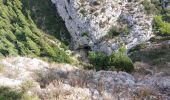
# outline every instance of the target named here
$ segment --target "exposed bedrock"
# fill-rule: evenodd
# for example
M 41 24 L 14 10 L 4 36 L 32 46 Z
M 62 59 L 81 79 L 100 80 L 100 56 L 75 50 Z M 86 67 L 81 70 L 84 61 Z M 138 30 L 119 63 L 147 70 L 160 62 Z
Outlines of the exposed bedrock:
M 153 36 L 152 33 L 152 15 L 150 15 L 146 14 L 143 6 L 140 2 L 144 0 L 52 0 L 52 1 L 56 6 L 58 12 L 65 22 L 65 24 L 72 37 L 75 49 L 79 48 L 85 45 L 86 46 L 90 46 L 92 50 L 103 51 L 108 54 L 111 54 L 112 51 L 117 49 L 123 45 L 125 45 L 127 50 L 143 42 L 148 40 Z M 113 33 L 112 37 L 108 35 L 109 31 L 115 26 L 121 28 L 125 26 L 127 27 L 128 31 L 127 35 L 123 32 L 117 35 Z

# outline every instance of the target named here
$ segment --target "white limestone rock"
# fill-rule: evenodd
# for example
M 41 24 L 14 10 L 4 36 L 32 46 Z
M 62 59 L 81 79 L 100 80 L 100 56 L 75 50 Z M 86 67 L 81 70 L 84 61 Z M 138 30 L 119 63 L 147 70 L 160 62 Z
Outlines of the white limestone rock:
M 140 2 L 144 0 L 131 0 L 131 2 L 128 0 L 52 0 L 52 1 L 56 6 L 58 12 L 65 22 L 65 24 L 72 37 L 74 45 L 75 50 L 76 49 L 84 45 L 88 45 L 93 49 L 91 50 L 96 50 L 103 51 L 109 54 L 114 50 L 118 48 L 112 48 L 113 44 L 118 44 L 119 48 L 122 44 L 126 44 L 126 49 L 129 49 L 133 47 L 142 42 L 149 40 L 152 36 L 152 16 L 150 15 L 145 14 L 144 8 L 142 4 Z M 129 30 L 129 34 L 127 35 L 120 34 L 119 36 L 115 36 L 114 38 L 109 38 L 103 41 L 103 37 L 107 35 L 110 29 L 114 26 L 119 26 L 118 21 L 120 18 L 124 20 L 128 23 L 127 24 Z M 107 44 L 107 48 L 102 48 L 103 44 Z M 85 32 L 89 34 L 84 35 Z

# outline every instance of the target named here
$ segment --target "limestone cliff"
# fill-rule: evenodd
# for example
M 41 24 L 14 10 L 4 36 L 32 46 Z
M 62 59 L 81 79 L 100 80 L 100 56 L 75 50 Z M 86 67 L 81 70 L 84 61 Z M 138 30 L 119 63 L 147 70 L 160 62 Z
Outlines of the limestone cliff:
M 89 46 L 93 49 L 91 50 L 96 50 L 103 51 L 109 54 L 114 50 L 118 49 L 122 44 L 126 45 L 127 50 L 133 47 L 142 42 L 149 40 L 152 36 L 152 15 L 150 15 L 146 14 L 143 5 L 140 3 L 144 0 L 53 0 L 51 1 L 55 4 L 60 15 L 63 19 L 68 30 L 70 32 L 73 39 L 74 47 L 76 49 L 83 46 Z M 115 26 L 120 28 L 126 26 L 127 26 L 128 32 L 129 33 L 120 32 L 120 34 L 112 36 L 108 36 L 108 32 Z

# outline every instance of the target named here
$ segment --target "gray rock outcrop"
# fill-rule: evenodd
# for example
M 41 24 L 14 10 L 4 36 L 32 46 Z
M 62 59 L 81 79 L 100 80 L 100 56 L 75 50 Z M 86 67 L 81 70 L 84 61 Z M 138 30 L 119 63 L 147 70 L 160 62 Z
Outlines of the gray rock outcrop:
M 75 49 L 85 46 L 89 46 L 94 50 L 103 51 L 109 54 L 114 50 L 118 49 L 122 44 L 125 45 L 127 50 L 145 41 L 149 40 L 152 36 L 152 16 L 150 15 L 145 14 L 145 11 L 143 6 L 140 2 L 144 0 L 89 0 L 52 0 L 52 1 L 56 6 L 58 12 L 65 22 L 65 24 L 72 37 Z M 128 30 L 128 34 L 122 33 L 116 36 L 116 35 L 112 37 L 111 36 L 107 36 L 109 31 L 115 26 L 122 27 L 124 26 L 122 25 L 127 25 Z M 122 23 L 124 24 L 119 24 Z

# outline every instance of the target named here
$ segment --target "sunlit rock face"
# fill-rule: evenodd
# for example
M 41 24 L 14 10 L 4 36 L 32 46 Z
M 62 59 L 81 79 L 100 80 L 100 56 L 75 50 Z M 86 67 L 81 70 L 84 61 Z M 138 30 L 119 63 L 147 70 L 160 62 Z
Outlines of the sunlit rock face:
M 144 0 L 52 0 L 52 1 L 56 6 L 58 12 L 65 22 L 65 24 L 73 39 L 74 47 L 76 49 L 81 47 L 85 45 L 89 46 L 93 49 L 91 50 L 103 51 L 109 54 L 114 50 L 117 50 L 120 46 L 125 45 L 127 50 L 133 47 L 142 42 L 149 40 L 152 36 L 152 16 L 145 13 L 144 6 L 140 3 Z M 116 27 L 122 28 L 126 26 L 129 32 L 125 34 L 124 32 L 120 32 L 119 34 L 114 34 L 113 32 L 112 36 L 107 35 L 111 29 L 116 26 Z

